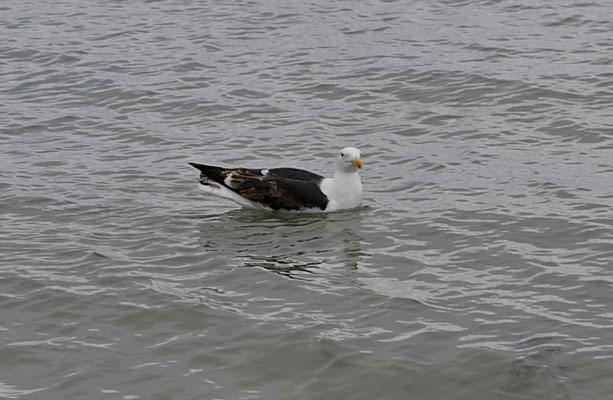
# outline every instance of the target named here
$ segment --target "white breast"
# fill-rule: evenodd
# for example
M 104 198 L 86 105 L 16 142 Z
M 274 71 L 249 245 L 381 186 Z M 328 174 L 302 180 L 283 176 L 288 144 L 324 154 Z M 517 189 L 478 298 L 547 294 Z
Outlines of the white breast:
M 344 174 L 339 174 L 337 173 L 334 178 L 327 178 L 322 181 L 320 187 L 321 191 L 328 197 L 329 201 L 325 211 L 331 211 L 354 208 L 359 206 L 361 202 L 362 187 L 358 173 Z

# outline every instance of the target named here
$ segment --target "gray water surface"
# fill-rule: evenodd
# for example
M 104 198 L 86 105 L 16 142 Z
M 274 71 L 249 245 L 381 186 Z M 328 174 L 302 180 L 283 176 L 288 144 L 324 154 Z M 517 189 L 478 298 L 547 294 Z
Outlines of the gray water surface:
M 343 1 L 275 2 L 3 0 L 0 11 L 0 399 L 610 399 L 613 392 L 613 48 L 613 5 L 607 1 Z M 330 176 L 335 151 L 351 144 L 364 152 L 364 207 L 334 214 L 297 215 L 242 210 L 225 201 L 204 196 L 189 162 L 251 167 L 295 166 Z

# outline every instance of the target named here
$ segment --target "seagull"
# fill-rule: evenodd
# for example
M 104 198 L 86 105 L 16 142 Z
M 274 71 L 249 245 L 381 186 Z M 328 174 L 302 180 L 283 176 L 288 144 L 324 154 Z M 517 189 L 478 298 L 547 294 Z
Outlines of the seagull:
M 354 208 L 360 206 L 362 189 L 359 172 L 362 167 L 361 151 L 354 147 L 346 147 L 339 151 L 335 159 L 335 173 L 331 179 L 305 170 L 293 168 L 253 169 L 241 168 L 226 168 L 195 163 L 188 163 L 200 171 L 200 185 L 207 193 L 231 200 L 244 207 L 280 211 L 317 212 L 328 212 Z

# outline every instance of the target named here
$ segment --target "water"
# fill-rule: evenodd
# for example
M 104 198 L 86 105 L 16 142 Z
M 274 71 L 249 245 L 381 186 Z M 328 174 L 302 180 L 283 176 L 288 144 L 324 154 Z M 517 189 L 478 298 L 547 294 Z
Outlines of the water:
M 4 0 L 0 10 L 0 399 L 608 399 L 613 391 L 613 217 L 613 111 L 613 9 L 607 1 L 477 1 L 337 2 L 53 1 Z M 241 210 L 224 201 L 203 197 L 188 161 L 247 167 L 298 166 L 329 176 L 335 150 L 352 144 L 364 152 L 364 208 L 330 215 L 291 215 Z

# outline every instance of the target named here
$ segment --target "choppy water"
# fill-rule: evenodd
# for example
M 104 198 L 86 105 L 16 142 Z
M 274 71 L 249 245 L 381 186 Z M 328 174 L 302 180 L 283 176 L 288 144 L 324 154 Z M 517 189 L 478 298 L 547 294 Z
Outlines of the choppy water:
M 56 1 L 3 0 L 0 11 L 0 399 L 609 399 L 613 390 L 613 110 L 613 7 L 609 1 L 478 1 L 336 2 Z M 359 146 L 365 155 L 363 209 L 328 215 L 290 215 L 240 210 L 226 202 L 203 197 L 188 161 L 247 167 L 298 166 L 329 175 L 333 152 L 345 145 Z

